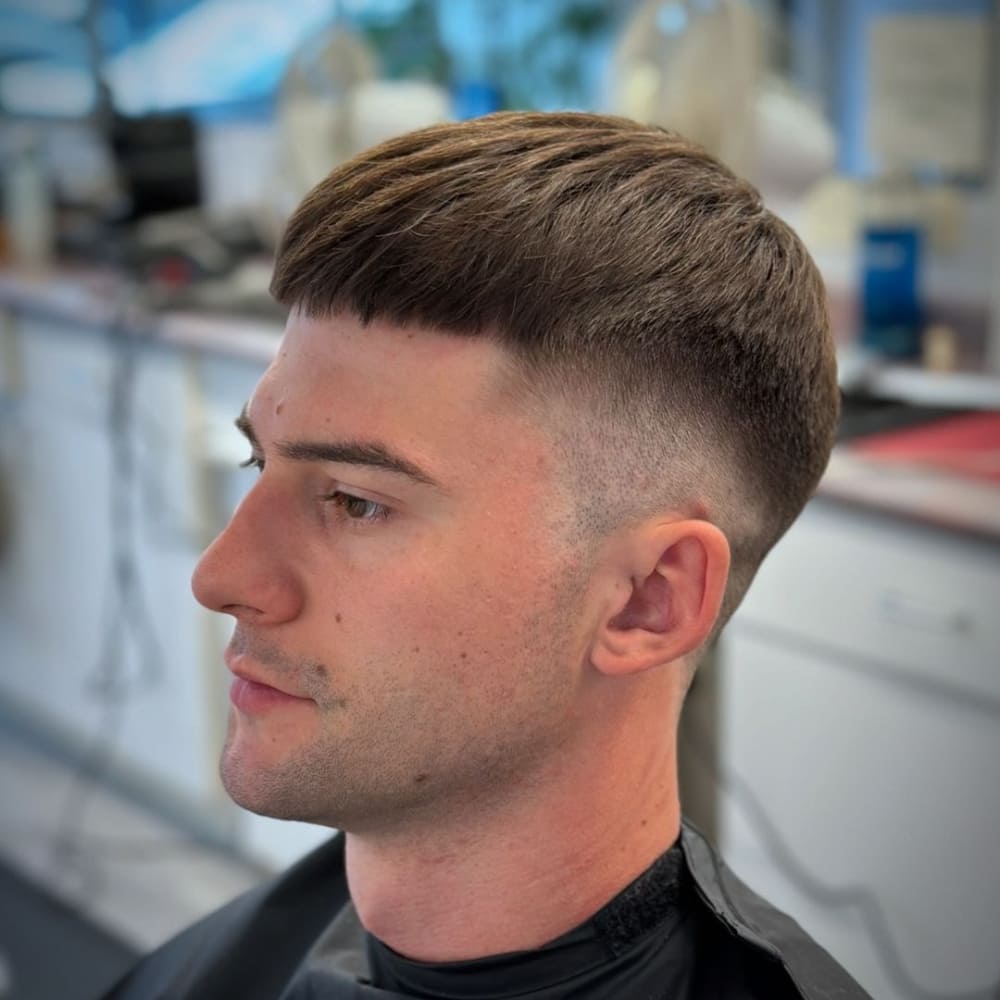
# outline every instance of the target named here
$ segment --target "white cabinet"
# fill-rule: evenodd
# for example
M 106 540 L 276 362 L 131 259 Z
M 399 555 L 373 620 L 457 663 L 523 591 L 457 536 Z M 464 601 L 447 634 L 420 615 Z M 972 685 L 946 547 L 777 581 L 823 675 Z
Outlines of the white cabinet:
M 136 791 L 180 816 L 228 825 L 232 817 L 217 777 L 218 748 L 225 721 L 225 673 L 218 656 L 225 635 L 190 595 L 189 578 L 210 526 L 200 481 L 204 473 L 201 418 L 207 404 L 205 377 L 211 373 L 212 360 L 159 345 L 112 338 L 104 331 L 54 319 L 15 314 L 5 326 L 0 457 L 8 531 L 0 559 L 0 712 L 10 721 L 66 750 L 88 753 Z M 258 377 L 261 365 L 228 361 L 228 396 L 215 403 L 235 415 Z M 133 368 L 126 390 L 132 406 L 130 420 L 108 420 L 124 362 Z M 114 459 L 124 446 L 127 456 L 124 467 Z
M 1000 979 L 1000 547 L 815 500 L 762 567 L 745 603 L 720 639 L 717 685 L 718 836 L 723 853 L 739 876 L 796 918 L 878 998 L 908 1000 L 924 991 L 952 994 L 988 987 Z

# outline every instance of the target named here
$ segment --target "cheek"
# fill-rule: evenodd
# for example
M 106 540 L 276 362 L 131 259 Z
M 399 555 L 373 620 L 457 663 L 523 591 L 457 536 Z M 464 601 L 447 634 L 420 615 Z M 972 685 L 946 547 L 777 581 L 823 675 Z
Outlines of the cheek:
M 509 653 L 516 637 L 534 617 L 551 588 L 542 582 L 537 562 L 512 555 L 501 546 L 480 544 L 448 552 L 440 543 L 423 551 L 422 558 L 401 558 L 365 573 L 363 583 L 356 577 L 342 597 L 341 626 L 353 625 L 350 631 L 357 635 L 359 630 L 384 649 L 394 647 L 405 657 L 431 654 L 440 659 L 449 658 L 458 669 L 491 654 Z
M 430 658 L 444 666 L 452 661 L 459 674 L 484 658 L 514 655 L 557 599 L 561 575 L 551 554 L 552 540 L 543 531 L 530 511 L 544 508 L 540 501 L 528 510 L 515 510 L 518 499 L 483 506 L 477 518 L 458 518 L 419 533 L 407 530 L 379 536 L 353 538 L 338 555 L 336 572 L 329 573 L 330 557 L 327 552 L 310 567 L 317 620 L 336 646 L 337 638 L 361 657 L 368 650 L 376 660 Z
M 461 590 L 439 594 L 437 606 L 441 613 L 435 617 L 450 642 L 448 649 L 457 676 L 479 691 L 498 699 L 515 696 L 524 672 L 545 669 L 539 661 L 552 657 L 550 649 L 555 583 L 545 579 L 540 565 L 523 566 L 516 564 L 484 566 L 465 577 Z

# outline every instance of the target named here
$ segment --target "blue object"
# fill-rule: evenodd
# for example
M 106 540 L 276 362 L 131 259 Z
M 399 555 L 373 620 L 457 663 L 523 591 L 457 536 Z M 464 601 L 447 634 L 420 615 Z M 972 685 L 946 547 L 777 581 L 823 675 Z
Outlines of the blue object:
M 456 118 L 463 120 L 481 116 L 500 109 L 502 105 L 502 99 L 499 91 L 494 85 L 487 81 L 471 81 L 461 82 L 453 88 L 453 107 Z
M 900 359 L 916 358 L 920 356 L 923 314 L 918 293 L 922 236 L 920 230 L 912 226 L 886 225 L 868 225 L 863 232 L 862 261 L 862 345 L 885 357 Z

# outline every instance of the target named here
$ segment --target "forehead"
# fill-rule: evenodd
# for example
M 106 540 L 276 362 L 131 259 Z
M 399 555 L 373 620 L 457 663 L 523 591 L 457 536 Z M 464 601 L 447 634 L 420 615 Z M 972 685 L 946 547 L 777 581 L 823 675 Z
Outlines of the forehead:
M 486 402 L 489 388 L 500 385 L 503 373 L 509 364 L 507 351 L 488 337 L 462 337 L 415 325 L 399 325 L 383 320 L 375 320 L 366 324 L 351 313 L 340 313 L 327 317 L 309 317 L 293 310 L 289 317 L 273 367 L 296 367 L 296 375 L 300 377 L 316 366 L 322 366 L 324 378 L 334 374 L 347 377 L 380 374 L 391 378 L 395 368 L 421 372 L 423 380 L 458 378 Z
M 248 411 L 258 435 L 285 439 L 330 436 L 377 440 L 407 451 L 416 459 L 436 466 L 441 475 L 510 458 L 548 468 L 552 449 L 543 424 L 523 395 L 513 390 L 513 361 L 504 348 L 488 337 L 461 337 L 423 328 L 377 321 L 365 326 L 351 313 L 313 319 L 293 312 L 274 360 L 252 396 Z

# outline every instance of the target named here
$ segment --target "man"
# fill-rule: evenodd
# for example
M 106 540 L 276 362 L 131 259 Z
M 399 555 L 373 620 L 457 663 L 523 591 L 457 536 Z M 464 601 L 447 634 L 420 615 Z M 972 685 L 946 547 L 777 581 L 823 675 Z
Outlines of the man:
M 291 311 L 279 352 L 238 420 L 260 477 L 194 573 L 195 596 L 237 623 L 225 660 L 236 679 L 221 776 L 234 801 L 260 814 L 324 824 L 344 832 L 273 882 L 212 915 L 143 961 L 113 997 L 260 998 L 534 997 L 635 998 L 863 997 L 862 990 L 793 924 L 739 884 L 680 816 L 675 741 L 679 713 L 700 653 L 735 608 L 764 556 L 806 503 L 828 461 L 838 409 L 834 357 L 820 278 L 797 237 L 762 206 L 758 194 L 695 146 L 660 130 L 595 115 L 501 114 L 403 135 L 340 167 L 310 193 L 291 219 L 279 250 L 271 292 Z

